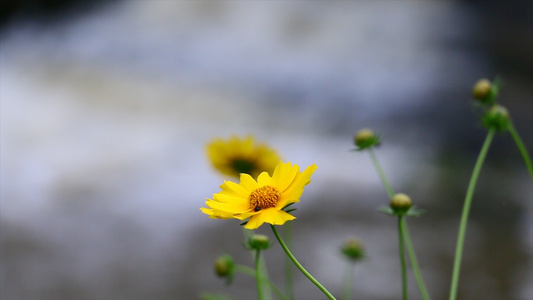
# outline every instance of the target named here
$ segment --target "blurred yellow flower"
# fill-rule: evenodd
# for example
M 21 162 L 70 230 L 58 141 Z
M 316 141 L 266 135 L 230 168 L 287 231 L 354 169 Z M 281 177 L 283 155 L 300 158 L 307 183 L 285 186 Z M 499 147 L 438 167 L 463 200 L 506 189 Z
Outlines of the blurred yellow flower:
M 225 140 L 218 138 L 209 143 L 207 147 L 207 153 L 212 164 L 215 168 L 223 174 L 239 178 L 240 173 L 245 173 L 250 175 L 255 178 L 262 172 L 265 171 L 271 174 L 280 158 L 275 151 L 264 144 L 256 144 L 253 137 L 249 136 L 245 138 L 239 138 L 234 136 L 229 139 Z
M 302 172 L 299 171 L 299 167 L 295 164 L 279 162 L 275 168 L 272 177 L 266 172 L 261 173 L 256 180 L 246 173 L 241 174 L 239 184 L 230 181 L 226 181 L 220 186 L 223 191 L 213 195 L 213 199 L 208 199 L 205 204 L 210 208 L 201 208 L 201 210 L 211 218 L 224 219 L 234 218 L 241 220 L 249 219 L 245 227 L 248 229 L 256 229 L 264 223 L 269 223 L 273 225 L 281 225 L 288 221 L 296 218 L 283 210 L 287 205 L 298 202 L 304 188 L 310 181 L 310 177 L 317 168 L 314 164 L 308 167 Z

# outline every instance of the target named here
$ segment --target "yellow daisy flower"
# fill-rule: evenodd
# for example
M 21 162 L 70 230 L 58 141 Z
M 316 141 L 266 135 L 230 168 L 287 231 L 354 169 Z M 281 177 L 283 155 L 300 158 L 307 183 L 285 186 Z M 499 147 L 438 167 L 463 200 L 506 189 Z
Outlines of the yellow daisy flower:
M 249 174 L 255 178 L 263 171 L 269 172 L 271 175 L 280 158 L 275 151 L 264 144 L 256 144 L 253 137 L 249 136 L 243 139 L 233 136 L 229 140 L 225 140 L 218 138 L 208 144 L 207 148 L 207 152 L 213 166 L 223 174 L 238 178 L 241 173 Z
M 310 177 L 317 168 L 314 164 L 308 167 L 302 172 L 299 171 L 299 167 L 295 164 L 279 162 L 275 168 L 272 177 L 266 172 L 262 172 L 258 177 L 256 182 L 250 175 L 243 173 L 240 176 L 240 184 L 226 180 L 221 186 L 222 191 L 213 195 L 213 199 L 208 199 L 205 204 L 210 208 L 201 208 L 201 210 L 211 218 L 224 219 L 234 218 L 241 220 L 249 219 L 245 227 L 248 229 L 256 229 L 264 223 L 269 223 L 273 225 L 281 225 L 288 221 L 296 218 L 283 210 L 287 205 L 298 202 L 304 188 L 310 181 Z

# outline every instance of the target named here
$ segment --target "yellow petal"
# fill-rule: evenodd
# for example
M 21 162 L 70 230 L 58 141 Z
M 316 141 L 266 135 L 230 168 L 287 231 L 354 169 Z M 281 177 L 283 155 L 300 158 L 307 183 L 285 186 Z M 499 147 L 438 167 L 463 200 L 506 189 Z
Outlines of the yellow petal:
M 241 185 L 234 182 L 229 181 L 225 181 L 223 185 L 219 186 L 223 191 L 220 192 L 225 194 L 239 196 L 245 198 L 249 196 L 250 192 L 246 188 Z
M 310 177 L 316 169 L 318 167 L 314 164 L 305 169 L 303 173 L 298 174 L 294 179 L 294 180 L 282 193 L 281 199 L 276 206 L 279 210 L 285 206 L 290 203 L 298 202 L 301 195 L 302 195 L 304 187 L 310 182 Z
M 282 225 L 287 221 L 295 219 L 295 217 L 283 211 L 273 208 L 268 208 L 263 210 L 259 213 L 251 217 L 247 224 L 246 223 L 245 228 L 250 229 L 255 229 L 262 225 L 264 222 L 274 225 Z
M 211 200 L 206 201 L 206 205 L 210 208 L 217 210 L 219 210 L 226 213 L 231 214 L 241 213 L 249 209 L 248 205 L 237 204 L 231 203 L 224 203 Z
M 201 211 L 209 216 L 209 218 L 222 219 L 227 219 L 232 218 L 234 217 L 230 214 L 229 214 L 215 210 L 206 208 L 201 208 Z
M 258 215 L 252 216 L 248 221 L 244 228 L 249 229 L 255 229 L 262 225 L 264 222 L 265 221 L 259 218 L 259 213 Z
M 213 200 L 216 201 L 224 203 L 229 203 L 242 205 L 249 206 L 249 201 L 247 198 L 239 197 L 235 197 L 235 196 L 219 193 L 213 195 Z
M 271 178 L 268 172 L 262 172 L 258 177 L 257 182 L 259 186 L 271 185 Z
M 299 172 L 299 167 L 296 165 L 292 166 L 290 162 L 287 163 L 279 162 L 274 171 L 272 179 L 272 185 L 276 187 L 279 191 L 283 193 L 283 192 L 291 183 Z
M 258 184 L 250 175 L 242 173 L 240 176 L 240 185 L 247 189 L 250 192 L 260 187 L 259 186 Z

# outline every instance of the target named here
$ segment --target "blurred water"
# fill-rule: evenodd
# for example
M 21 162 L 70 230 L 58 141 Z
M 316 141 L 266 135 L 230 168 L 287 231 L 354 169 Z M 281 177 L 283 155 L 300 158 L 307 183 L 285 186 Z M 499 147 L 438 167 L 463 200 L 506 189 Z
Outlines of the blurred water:
M 240 276 L 230 288 L 212 274 L 212 261 L 225 250 L 247 264 L 250 257 L 240 245 L 242 234 L 236 223 L 208 219 L 198 211 L 205 198 L 216 192 L 223 179 L 209 167 L 203 148 L 212 137 L 251 133 L 279 150 L 285 159 L 305 166 L 315 162 L 319 167 L 298 208 L 294 250 L 305 265 L 339 295 L 343 263 L 336 251 L 346 236 L 357 235 L 367 246 L 370 258 L 357 269 L 355 289 L 361 299 L 396 299 L 399 291 L 394 221 L 374 211 L 387 197 L 366 155 L 350 152 L 352 133 L 368 125 L 382 132 L 386 142 L 377 153 L 395 187 L 408 192 L 429 211 L 426 217 L 411 221 L 413 237 L 433 299 L 446 299 L 460 208 L 473 159 L 456 153 L 451 162 L 442 158 L 448 119 L 472 128 L 460 131 L 478 148 L 484 135 L 476 126 L 467 102 L 471 84 L 489 70 L 485 55 L 468 44 L 479 31 L 476 13 L 458 2 L 419 3 L 398 1 L 324 2 L 239 2 L 133 1 L 104 6 L 101 10 L 42 29 L 30 23 L 15 24 L 2 38 L 0 74 L 1 118 L 0 155 L 1 237 L 1 294 L 3 299 L 195 299 L 203 291 L 232 293 L 239 299 L 255 298 L 254 281 Z M 466 248 L 462 296 L 469 299 L 528 299 L 531 295 L 533 233 L 531 219 L 532 188 L 524 169 L 494 165 L 480 183 L 479 200 L 487 205 L 472 216 Z M 301 299 L 322 299 L 316 288 L 302 278 L 297 278 L 297 296 Z M 281 250 L 276 246 L 267 254 L 273 276 L 283 274 Z M 455 97 L 464 98 L 444 107 L 439 101 Z M 490 189 L 494 182 L 506 183 L 498 193 Z M 410 294 L 418 295 L 413 281 Z M 495 223 L 494 214 L 503 215 Z

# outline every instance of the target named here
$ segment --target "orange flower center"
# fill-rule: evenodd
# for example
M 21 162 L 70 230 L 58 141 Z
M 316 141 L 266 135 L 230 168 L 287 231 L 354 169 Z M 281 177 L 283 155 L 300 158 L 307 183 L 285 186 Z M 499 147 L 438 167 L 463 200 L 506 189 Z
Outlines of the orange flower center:
M 267 185 L 259 188 L 253 191 L 250 196 L 250 208 L 254 210 L 254 211 L 258 211 L 266 208 L 275 207 L 277 203 L 281 196 L 281 193 L 275 188 L 271 186 Z

